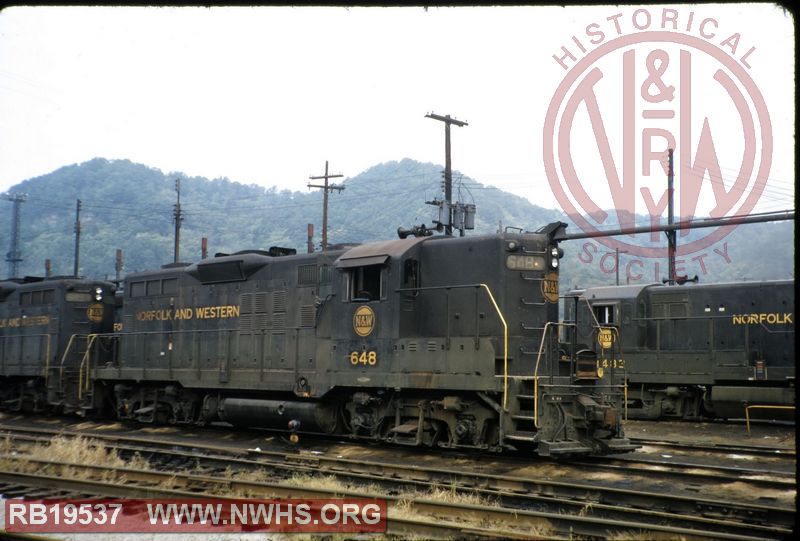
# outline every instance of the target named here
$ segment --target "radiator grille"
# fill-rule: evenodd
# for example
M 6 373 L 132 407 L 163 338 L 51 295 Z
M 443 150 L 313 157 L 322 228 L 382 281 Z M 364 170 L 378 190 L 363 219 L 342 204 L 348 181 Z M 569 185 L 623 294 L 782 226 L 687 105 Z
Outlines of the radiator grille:
M 297 267 L 298 276 L 297 280 L 298 286 L 307 286 L 316 284 L 317 280 L 317 266 L 314 264 L 310 264 L 308 265 L 301 265 Z

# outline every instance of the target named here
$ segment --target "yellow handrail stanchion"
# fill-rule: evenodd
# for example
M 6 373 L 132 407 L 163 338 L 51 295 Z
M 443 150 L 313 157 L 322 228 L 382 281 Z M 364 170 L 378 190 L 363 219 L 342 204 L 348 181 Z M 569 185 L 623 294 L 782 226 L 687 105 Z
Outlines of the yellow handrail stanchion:
M 87 393 L 90 387 L 90 363 L 88 362 L 90 355 L 91 348 L 97 335 L 95 334 L 91 334 L 86 336 L 87 343 L 86 350 L 80 364 L 79 369 L 78 396 L 78 400 L 82 399 L 84 390 L 83 388 L 84 384 L 83 373 L 84 365 L 86 365 L 86 376 L 85 383 Z
M 64 364 L 74 340 L 77 335 L 73 334 L 70 338 L 62 356 L 59 369 L 59 377 L 62 383 L 63 381 Z
M 508 328 L 507 323 L 488 285 L 482 283 L 480 286 L 485 289 L 504 327 L 504 386 L 503 409 L 507 411 L 508 379 L 508 367 L 507 363 L 508 359 L 507 352 L 508 354 Z
M 746 419 L 746 423 L 748 436 L 752 435 L 751 434 L 750 429 L 750 422 L 749 411 L 752 407 L 752 409 L 787 409 L 796 410 L 795 406 L 781 406 L 759 405 L 750 405 L 745 407 Z

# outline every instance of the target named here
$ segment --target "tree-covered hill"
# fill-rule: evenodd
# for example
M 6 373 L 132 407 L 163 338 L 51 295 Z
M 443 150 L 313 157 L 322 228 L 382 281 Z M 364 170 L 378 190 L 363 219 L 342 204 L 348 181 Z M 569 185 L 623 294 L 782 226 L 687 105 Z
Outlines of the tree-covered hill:
M 80 274 L 95 277 L 114 277 L 115 249 L 124 250 L 125 272 L 156 268 L 173 260 L 175 179 L 181 178 L 181 205 L 184 219 L 181 230 L 181 260 L 192 261 L 200 258 L 201 237 L 209 238 L 209 253 L 284 246 L 306 249 L 306 224 L 314 223 L 317 247 L 321 236 L 322 193 L 299 183 L 297 191 L 282 191 L 232 182 L 226 178 L 210 179 L 168 173 L 126 160 L 95 159 L 84 163 L 63 167 L 49 174 L 22 182 L 8 191 L 29 195 L 22 207 L 20 275 L 43 275 L 45 258 L 51 259 L 54 274 L 72 274 L 76 199 L 82 200 Z M 436 209 L 424 202 L 441 195 L 442 167 L 406 159 L 380 164 L 344 181 L 345 191 L 330 194 L 329 221 L 329 243 L 362 242 L 395 238 L 397 227 L 432 222 Z M 720 256 L 711 250 L 702 261 L 687 261 L 683 268 L 688 275 L 700 274 L 703 281 L 715 282 L 732 280 L 793 277 L 793 221 L 740 226 L 729 236 Z M 495 232 L 499 227 L 514 226 L 532 230 L 555 220 L 569 221 L 561 211 L 539 207 L 520 197 L 480 183 L 456 172 L 454 190 L 463 201 L 477 204 L 476 231 L 467 234 Z M 586 240 L 562 243 L 566 253 L 562 266 L 562 287 L 614 283 L 613 260 L 604 254 L 610 250 L 594 242 L 594 248 L 586 248 Z M 664 260 L 657 270 L 652 259 L 637 263 L 623 254 L 621 258 L 621 280 L 624 284 L 626 267 L 643 281 L 652 281 L 667 266 Z M 0 253 L 8 251 L 12 203 L 3 200 L 0 209 Z M 2 266 L 0 276 L 7 275 L 7 266 Z

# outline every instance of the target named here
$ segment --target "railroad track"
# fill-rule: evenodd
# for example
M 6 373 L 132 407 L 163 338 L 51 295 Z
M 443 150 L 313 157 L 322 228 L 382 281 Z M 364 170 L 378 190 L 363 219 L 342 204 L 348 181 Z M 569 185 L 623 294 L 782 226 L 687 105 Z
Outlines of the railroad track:
M 730 466 L 707 463 L 679 461 L 674 457 L 660 459 L 633 455 L 628 457 L 581 458 L 569 463 L 571 467 L 602 468 L 608 471 L 616 471 L 620 473 L 644 475 L 650 478 L 691 483 L 711 482 L 720 483 L 728 483 L 743 482 L 761 488 L 780 490 L 796 488 L 795 470 L 761 468 L 757 467 Z
M 5 469 L 0 470 L 0 485 L 20 493 L 37 493 L 37 498 L 56 497 L 64 492 L 79 493 L 86 497 L 234 500 L 241 497 L 271 499 L 276 498 L 359 498 L 370 497 L 360 493 L 296 487 L 186 474 L 32 459 L 14 457 L 7 460 L 24 464 L 34 463 L 40 470 L 56 467 L 68 467 L 75 475 L 69 478 L 43 473 L 28 473 Z M 475 506 L 451 504 L 446 505 L 420 500 L 413 502 L 415 510 L 424 513 L 433 513 L 451 520 L 414 519 L 396 516 L 389 509 L 387 520 L 387 533 L 399 535 L 413 535 L 434 538 L 443 538 L 528 539 L 530 535 L 521 530 L 496 528 L 488 529 L 464 525 L 473 517 L 488 517 L 496 521 L 509 518 L 502 511 L 494 512 Z M 541 530 L 544 524 L 541 518 L 530 515 L 532 531 Z M 409 505 L 391 497 L 377 496 L 391 503 Z M 111 482 L 98 479 L 113 478 Z M 177 488 L 165 488 L 168 484 Z M 241 494 L 236 498 L 230 494 Z
M 643 446 L 690 451 L 695 452 L 720 453 L 729 453 L 777 458 L 787 457 L 792 458 L 796 458 L 796 453 L 795 449 L 751 445 L 709 444 L 690 443 L 657 439 L 630 438 L 631 442 Z
M 90 437 L 116 449 L 123 457 L 138 454 L 165 468 L 164 475 L 174 475 L 175 469 L 198 468 L 204 473 L 203 478 L 214 478 L 232 470 L 254 470 L 268 467 L 279 480 L 298 473 L 328 472 L 348 481 L 353 486 L 376 485 L 381 487 L 379 498 L 402 490 L 450 487 L 453 492 L 476 494 L 498 506 L 480 520 L 503 521 L 503 515 L 516 526 L 520 512 L 528 517 L 527 528 L 547 520 L 558 533 L 605 537 L 609 531 L 622 532 L 657 531 L 672 535 L 695 535 L 725 539 L 781 539 L 788 535 L 795 516 L 794 509 L 679 496 L 599 486 L 591 484 L 473 473 L 457 470 L 360 460 L 351 460 L 320 455 L 239 449 L 182 442 L 125 437 L 92 433 Z M 40 443 L 58 434 L 69 437 L 87 436 L 81 432 L 50 429 L 0 426 L 16 442 Z M 439 516 L 447 516 L 445 509 L 431 510 Z M 430 509 L 430 500 L 419 508 Z

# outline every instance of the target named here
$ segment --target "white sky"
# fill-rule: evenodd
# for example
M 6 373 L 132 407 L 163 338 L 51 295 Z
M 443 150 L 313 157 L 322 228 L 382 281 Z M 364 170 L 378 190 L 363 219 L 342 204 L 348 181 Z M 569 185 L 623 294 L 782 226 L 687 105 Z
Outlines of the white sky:
M 164 170 L 305 191 L 309 175 L 321 174 L 328 159 L 332 173 L 354 176 L 376 163 L 405 158 L 444 164 L 443 125 L 423 116 L 430 111 L 468 121 L 470 126 L 452 129 L 453 167 L 477 180 L 519 194 L 544 207 L 559 207 L 548 185 L 542 158 L 543 124 L 549 103 L 567 72 L 551 57 L 565 45 L 577 34 L 588 45 L 584 27 L 596 21 L 609 36 L 615 28 L 606 18 L 621 12 L 622 33 L 637 33 L 630 20 L 637 6 L 586 7 L 380 8 L 246 8 L 15 7 L 0 11 L 0 192 L 25 179 L 96 157 L 125 158 Z M 719 23 L 714 46 L 732 33 L 741 34 L 738 58 L 752 46 L 748 72 L 762 93 L 771 116 L 774 150 L 767 189 L 756 210 L 776 210 L 794 207 L 794 20 L 779 8 L 766 4 L 703 5 L 667 6 L 679 10 L 679 26 L 711 16 Z M 730 103 L 698 92 L 693 111 L 708 109 L 723 174 L 738 171 L 743 149 L 741 130 L 720 128 L 719 119 L 730 115 Z M 572 133 L 584 168 L 601 167 L 590 126 L 586 121 Z M 618 91 L 609 86 L 599 94 L 611 133 Z M 591 194 L 602 209 L 612 206 L 607 187 Z M 662 14 L 661 6 L 646 6 L 656 21 Z M 607 63 L 607 80 L 621 82 Z M 677 66 L 676 49 L 669 52 Z

